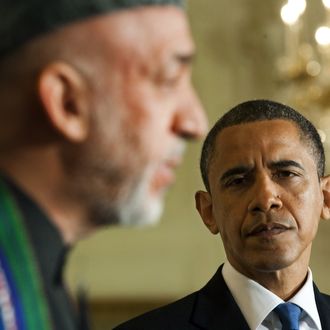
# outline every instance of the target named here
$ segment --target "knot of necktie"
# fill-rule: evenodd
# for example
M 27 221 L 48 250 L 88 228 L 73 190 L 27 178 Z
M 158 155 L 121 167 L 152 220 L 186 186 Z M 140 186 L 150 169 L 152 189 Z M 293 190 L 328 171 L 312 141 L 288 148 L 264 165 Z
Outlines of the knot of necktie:
M 278 316 L 279 317 L 282 324 L 282 329 L 285 330 L 299 330 L 299 319 L 302 311 L 300 307 L 295 304 L 289 302 L 287 303 L 282 303 L 277 306 L 274 310 L 275 312 Z

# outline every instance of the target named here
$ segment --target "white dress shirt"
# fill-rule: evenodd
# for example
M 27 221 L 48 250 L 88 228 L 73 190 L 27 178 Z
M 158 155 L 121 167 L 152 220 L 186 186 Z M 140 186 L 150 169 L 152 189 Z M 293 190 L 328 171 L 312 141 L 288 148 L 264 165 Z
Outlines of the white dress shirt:
M 280 330 L 282 327 L 279 318 L 273 310 L 277 305 L 284 302 L 283 300 L 253 280 L 248 278 L 237 271 L 231 266 L 229 262 L 226 262 L 222 270 L 223 277 L 229 289 L 249 326 L 253 330 L 267 330 L 265 329 Z M 299 325 L 299 330 L 306 330 L 310 329 L 321 330 L 321 324 L 316 305 L 313 287 L 312 271 L 308 268 L 308 274 L 306 282 L 296 295 L 289 300 L 302 308 L 302 313 Z

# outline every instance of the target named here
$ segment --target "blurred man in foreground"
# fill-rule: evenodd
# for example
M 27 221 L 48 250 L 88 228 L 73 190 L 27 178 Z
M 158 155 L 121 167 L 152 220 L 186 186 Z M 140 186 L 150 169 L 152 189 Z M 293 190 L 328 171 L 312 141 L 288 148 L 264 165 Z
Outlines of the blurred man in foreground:
M 6 0 L 1 4 L 0 41 L 0 94 L 2 119 L 0 123 L 0 167 L 1 171 L 0 198 L 0 329 L 77 329 L 78 321 L 62 281 L 62 267 L 67 248 L 102 225 L 140 225 L 157 222 L 162 210 L 164 193 L 174 180 L 174 170 L 180 164 L 184 149 L 184 141 L 201 137 L 206 130 L 206 119 L 200 103 L 191 85 L 191 61 L 195 51 L 181 0 L 112 0 L 12 1 Z
M 330 329 L 330 296 L 320 293 L 313 281 L 312 272 L 309 266 L 312 244 L 318 229 L 320 218 L 330 219 L 330 178 L 324 175 L 325 161 L 324 150 L 316 128 L 303 116 L 291 108 L 279 103 L 265 100 L 256 100 L 243 103 L 235 107 L 218 120 L 207 136 L 203 146 L 201 158 L 201 171 L 206 190 L 196 192 L 196 205 L 204 223 L 212 234 L 220 234 L 228 260 L 218 270 L 211 280 L 200 290 L 178 301 L 132 320 L 116 328 L 122 330 L 220 329 L 224 330 L 309 329 Z

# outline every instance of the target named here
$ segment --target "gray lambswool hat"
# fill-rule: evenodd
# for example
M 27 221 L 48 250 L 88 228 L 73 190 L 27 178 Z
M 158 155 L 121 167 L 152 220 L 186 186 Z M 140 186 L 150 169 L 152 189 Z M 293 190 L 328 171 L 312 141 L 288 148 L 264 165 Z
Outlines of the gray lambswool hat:
M 132 7 L 147 5 L 164 5 L 171 4 L 183 7 L 184 0 L 0 0 L 0 57 L 5 56 L 33 38 L 53 30 L 66 24 L 96 15 L 117 10 L 126 9 Z

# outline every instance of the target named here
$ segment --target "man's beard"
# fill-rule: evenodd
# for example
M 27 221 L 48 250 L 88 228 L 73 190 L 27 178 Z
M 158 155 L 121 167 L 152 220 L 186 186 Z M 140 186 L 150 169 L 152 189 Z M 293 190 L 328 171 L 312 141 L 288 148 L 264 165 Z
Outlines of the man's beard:
M 136 226 L 155 225 L 159 223 L 164 207 L 164 192 L 159 193 L 155 196 L 151 196 L 149 189 L 149 182 L 148 177 L 149 176 L 145 175 L 126 200 L 119 204 L 118 211 L 118 224 L 125 226 Z
M 94 225 L 108 225 L 131 226 L 135 226 L 137 227 L 158 224 L 164 208 L 164 196 L 165 192 L 160 192 L 154 196 L 151 195 L 149 186 L 151 177 L 151 171 L 146 171 L 144 174 L 131 190 L 131 192 L 126 196 L 117 201 L 110 201 L 102 197 L 97 200 L 94 199 L 92 207 L 92 211 L 90 217 Z

